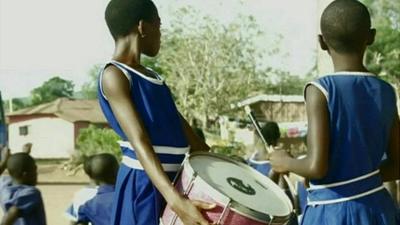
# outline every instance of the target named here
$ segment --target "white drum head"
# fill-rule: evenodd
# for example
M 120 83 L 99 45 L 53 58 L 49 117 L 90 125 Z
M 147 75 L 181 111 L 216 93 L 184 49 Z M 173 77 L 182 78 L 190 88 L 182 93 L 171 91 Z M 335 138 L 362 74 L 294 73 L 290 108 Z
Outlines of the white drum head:
M 268 215 L 277 216 L 288 216 L 292 210 L 292 207 L 290 201 L 283 191 L 274 183 L 268 178 L 264 176 L 245 164 L 226 160 L 222 157 L 216 157 L 211 154 L 207 155 L 202 154 L 191 156 L 189 160 L 190 165 L 197 174 L 208 184 L 217 190 L 238 203 L 251 209 Z

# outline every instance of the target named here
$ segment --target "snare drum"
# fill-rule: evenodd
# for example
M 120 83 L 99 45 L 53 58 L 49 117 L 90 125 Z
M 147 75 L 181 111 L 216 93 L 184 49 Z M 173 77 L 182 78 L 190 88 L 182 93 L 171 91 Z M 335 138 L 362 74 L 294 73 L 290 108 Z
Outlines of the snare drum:
M 182 193 L 190 199 L 200 200 L 211 203 L 216 203 L 217 207 L 210 211 L 203 211 L 204 217 L 210 222 L 222 225 L 286 225 L 293 210 L 292 204 L 284 192 L 274 183 L 268 178 L 262 175 L 247 165 L 214 153 L 201 152 L 192 154 L 185 160 L 179 176 L 175 183 L 176 188 Z M 161 219 L 161 225 L 181 225 L 183 224 L 173 211 L 167 206 Z

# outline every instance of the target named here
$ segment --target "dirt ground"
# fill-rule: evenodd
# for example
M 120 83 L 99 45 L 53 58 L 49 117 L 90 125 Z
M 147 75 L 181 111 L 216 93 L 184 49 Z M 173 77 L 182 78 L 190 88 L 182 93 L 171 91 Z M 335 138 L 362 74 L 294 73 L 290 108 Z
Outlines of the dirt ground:
M 85 185 L 68 185 L 62 184 L 64 185 L 39 185 L 38 187 L 42 194 L 45 206 L 47 221 L 47 225 L 70 225 L 69 220 L 64 216 L 64 212 L 71 202 L 71 200 L 75 192 Z

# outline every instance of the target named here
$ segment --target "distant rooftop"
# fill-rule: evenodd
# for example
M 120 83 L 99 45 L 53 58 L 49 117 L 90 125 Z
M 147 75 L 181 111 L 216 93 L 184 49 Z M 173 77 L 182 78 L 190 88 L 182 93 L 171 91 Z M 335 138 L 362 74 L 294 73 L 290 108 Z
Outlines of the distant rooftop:
M 97 100 L 81 100 L 65 98 L 59 98 L 51 102 L 38 105 L 18 110 L 14 112 L 7 115 L 9 117 L 13 117 L 31 115 L 39 115 L 46 114 L 44 115 L 52 114 L 70 122 L 84 121 L 88 121 L 94 123 L 105 123 L 107 122 L 101 110 Z
M 303 103 L 305 98 L 301 95 L 271 95 L 261 94 L 263 95 L 259 95 L 252 97 L 248 98 L 234 104 L 231 104 L 231 109 L 233 109 L 243 107 L 247 105 L 251 105 L 258 102 L 292 102 Z

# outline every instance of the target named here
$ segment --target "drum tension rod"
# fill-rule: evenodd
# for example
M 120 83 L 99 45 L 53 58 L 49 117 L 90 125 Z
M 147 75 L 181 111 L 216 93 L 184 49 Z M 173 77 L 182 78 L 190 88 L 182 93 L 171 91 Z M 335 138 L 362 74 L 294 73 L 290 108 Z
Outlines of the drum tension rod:
M 189 183 L 185 189 L 184 187 L 183 194 L 186 198 L 193 187 L 194 183 L 194 179 L 195 180 L 197 176 L 197 172 L 194 172 L 191 178 Z M 169 225 L 174 225 L 176 222 L 178 218 L 177 214 L 175 213 L 173 216 L 173 217 L 170 222 Z
M 229 198 L 228 204 L 226 204 L 216 224 L 217 225 L 222 225 L 223 219 L 225 219 L 225 215 L 226 215 L 231 205 L 232 200 L 233 199 Z

